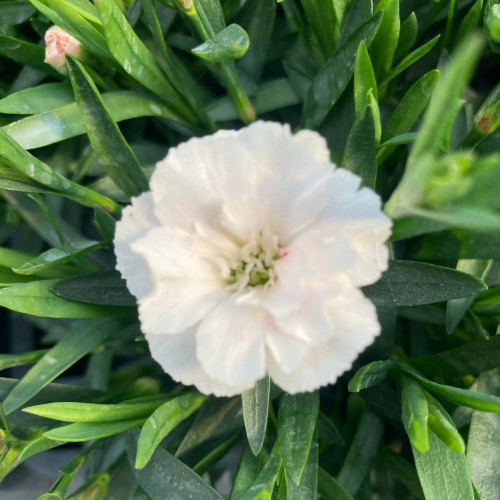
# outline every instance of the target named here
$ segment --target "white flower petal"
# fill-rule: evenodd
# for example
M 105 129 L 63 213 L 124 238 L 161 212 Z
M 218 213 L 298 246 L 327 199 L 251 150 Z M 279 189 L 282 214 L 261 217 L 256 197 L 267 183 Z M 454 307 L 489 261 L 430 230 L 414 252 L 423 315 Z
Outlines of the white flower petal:
M 139 301 L 139 315 L 143 332 L 156 335 L 165 334 L 174 334 L 179 333 L 192 326 L 199 321 L 216 306 L 225 300 L 229 293 L 219 287 L 217 283 L 210 280 L 176 279 L 174 280 L 164 280 L 159 282 L 153 293 Z
M 311 391 L 334 382 L 340 376 L 351 367 L 353 362 L 362 351 L 373 342 L 376 336 L 381 332 L 374 305 L 357 290 L 346 290 L 342 296 L 345 301 L 330 307 L 331 321 L 335 326 L 334 335 L 324 343 L 312 347 L 292 373 L 285 372 L 272 357 L 268 362 L 268 371 L 274 382 L 284 390 L 292 394 Z
M 205 372 L 212 378 L 229 385 L 242 385 L 250 382 L 254 383 L 265 375 L 265 348 L 264 339 L 276 329 L 270 316 L 261 309 L 238 304 L 238 295 L 234 294 L 203 319 L 199 325 L 196 337 L 197 341 L 197 356 Z
M 158 224 L 156 217 L 153 210 L 153 202 L 151 192 L 147 192 L 132 200 L 132 204 L 125 208 L 122 213 L 122 217 L 116 228 L 114 243 L 117 260 L 117 268 L 126 280 L 127 286 L 131 293 L 139 299 L 151 293 L 154 287 L 154 278 L 145 260 L 141 255 L 131 251 L 131 246 L 134 241 L 142 237 L 153 227 Z
M 192 328 L 182 333 L 175 335 L 148 335 L 147 339 L 153 358 L 159 363 L 163 370 L 169 374 L 175 380 L 185 385 L 195 385 L 202 393 L 209 394 L 214 394 L 220 397 L 226 397 L 238 394 L 252 387 L 253 382 L 244 385 L 236 386 L 230 386 L 214 380 L 209 377 L 203 370 L 196 357 L 196 343 L 195 336 L 196 328 Z

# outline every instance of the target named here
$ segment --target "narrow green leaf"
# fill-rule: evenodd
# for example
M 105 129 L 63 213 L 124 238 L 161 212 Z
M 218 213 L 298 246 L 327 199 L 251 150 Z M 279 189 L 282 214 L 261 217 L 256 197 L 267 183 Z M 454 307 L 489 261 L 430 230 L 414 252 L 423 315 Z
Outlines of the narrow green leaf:
M 0 113 L 13 114 L 35 114 L 55 109 L 74 102 L 74 97 L 70 86 L 65 83 L 49 83 L 26 89 L 13 93 L 0 100 Z
M 464 17 L 458 28 L 454 41 L 455 45 L 464 41 L 478 25 L 481 19 L 482 15 L 483 4 L 483 0 L 476 0 L 470 9 Z
M 198 475 L 186 465 L 162 448 L 157 447 L 148 465 L 142 469 L 135 469 L 133 465 L 136 453 L 135 444 L 137 440 L 137 434 L 131 434 L 128 440 L 127 451 L 134 475 L 139 483 L 152 500 L 179 499 L 177 500 L 192 498 L 192 499 L 215 500 L 222 500 L 223 498 Z M 160 475 L 157 471 L 163 471 Z
M 451 334 L 465 314 L 468 308 L 474 300 L 474 296 L 473 296 L 463 298 L 450 300 L 447 302 L 446 315 L 446 328 L 448 333 Z M 456 269 L 474 276 L 479 279 L 484 279 L 492 263 L 490 260 L 466 259 L 467 260 L 462 259 L 458 261 Z
M 376 414 L 369 410 L 365 410 L 362 415 L 355 435 L 346 458 L 338 476 L 338 483 L 352 495 L 356 495 L 370 467 L 372 461 L 377 451 L 383 430 L 383 422 Z
M 192 52 L 199 57 L 210 62 L 216 63 L 220 63 L 231 60 L 238 59 L 244 56 L 250 45 L 250 40 L 245 30 L 240 26 L 236 24 L 231 24 L 218 33 L 212 38 L 200 45 L 192 49 Z
M 360 176 L 362 180 L 362 185 L 374 189 L 377 174 L 376 153 L 375 123 L 373 113 L 368 105 L 356 121 L 349 135 L 342 160 L 342 167 Z
M 101 165 L 116 185 L 128 195 L 135 196 L 149 189 L 148 181 L 143 169 L 132 150 L 121 133 L 116 123 L 112 118 L 102 99 L 100 94 L 91 78 L 81 63 L 71 56 L 67 56 L 66 61 L 76 100 L 81 114 L 82 120 L 91 144 Z
M 50 288 L 53 293 L 62 298 L 91 304 L 100 304 L 106 306 L 123 306 L 136 307 L 136 298 L 131 295 L 127 288 L 125 280 L 121 278 L 119 271 L 109 271 L 107 270 L 79 275 L 55 282 Z
M 462 97 L 465 87 L 470 79 L 473 70 L 481 52 L 483 44 L 481 39 L 475 36 L 470 38 L 455 51 L 451 61 L 443 77 L 439 82 L 434 93 L 410 155 L 409 161 L 414 161 L 426 153 L 437 153 L 450 131 L 452 124 L 458 111 L 457 103 Z
M 411 443 L 419 452 L 424 453 L 429 449 L 429 440 L 428 436 L 427 423 L 429 412 L 427 400 L 425 392 L 421 385 L 415 380 L 401 373 L 400 380 L 400 395 L 402 406 L 402 421 Z
M 144 417 L 139 419 L 127 420 L 115 422 L 93 423 L 76 423 L 52 429 L 44 433 L 44 436 L 49 439 L 67 442 L 80 442 L 103 438 L 123 432 L 133 427 L 140 425 L 144 422 Z
M 416 62 L 423 57 L 432 49 L 439 39 L 441 35 L 437 35 L 436 37 L 430 40 L 430 41 L 414 50 L 403 59 L 391 72 L 384 81 L 382 85 L 385 85 Z
M 270 391 L 270 379 L 267 377 L 256 383 L 255 387 L 241 394 L 243 415 L 248 441 L 252 453 L 256 456 L 260 453 L 265 439 L 267 423 Z
M 4 158 L 14 167 L 35 181 L 51 189 L 56 190 L 85 205 L 90 206 L 97 204 L 110 211 L 120 211 L 119 207 L 111 200 L 91 190 L 69 180 L 29 153 L 20 145 L 4 130 L 0 128 L 0 156 Z
M 389 264 L 389 268 L 377 283 L 363 288 L 364 293 L 379 307 L 387 307 L 428 304 L 475 294 L 484 291 L 486 287 L 483 282 L 468 274 L 448 268 L 420 262 L 392 260 Z
M 118 332 L 125 324 L 124 319 L 89 320 L 71 331 L 39 361 L 34 365 L 17 385 L 10 392 L 3 402 L 3 408 L 6 414 L 10 414 L 31 399 L 42 389 L 53 380 L 98 345 L 103 342 L 111 335 Z
M 175 90 L 163 75 L 153 56 L 131 27 L 117 5 L 114 0 L 99 0 L 97 6 L 103 26 L 104 32 L 110 51 L 126 72 L 139 83 L 166 101 L 175 110 L 187 117 L 192 113 L 186 108 L 183 98 Z
M 126 313 L 125 309 L 118 307 L 106 307 L 98 305 L 87 304 L 66 299 L 55 294 L 50 290 L 60 281 L 55 279 L 53 280 L 34 281 L 28 283 L 16 284 L 0 290 L 0 305 L 14 311 L 42 317 L 59 318 L 89 318 L 113 316 Z
M 429 451 L 425 453 L 420 453 L 416 448 L 412 448 L 417 471 L 426 500 L 442 500 L 445 498 L 465 500 L 474 500 L 473 492 L 465 455 L 451 450 L 431 431 L 429 434 Z
M 79 423 L 101 423 L 146 418 L 162 404 L 165 398 L 160 399 L 155 397 L 152 401 L 140 403 L 126 402 L 115 404 L 103 404 L 71 402 L 64 402 L 50 403 L 28 407 L 23 410 L 29 413 L 43 417 L 66 422 Z
M 354 69 L 354 98 L 356 113 L 356 118 L 358 118 L 364 110 L 368 104 L 368 93 L 371 89 L 376 100 L 378 99 L 377 92 L 377 85 L 371 61 L 364 41 L 362 41 L 359 46 Z
M 151 458 L 155 450 L 160 444 L 167 434 L 199 408 L 206 400 L 207 397 L 197 392 L 189 392 L 173 398 L 163 404 L 152 413 L 145 422 L 143 426 L 137 442 L 137 453 L 135 463 L 136 469 L 141 469 L 145 467 Z
M 99 206 L 95 206 L 94 210 L 96 222 L 99 229 L 107 244 L 112 245 L 113 243 L 116 224 L 116 220 L 107 212 L 100 207 Z
M 85 129 L 76 102 L 62 107 L 25 118 L 4 127 L 5 131 L 25 149 L 32 149 L 55 143 L 85 133 Z M 183 123 L 181 118 L 158 101 L 132 91 L 121 91 L 119 92 L 110 92 L 102 95 L 102 99 L 112 118 L 116 122 L 144 116 L 158 116 Z
M 342 45 L 346 41 L 349 36 L 367 21 L 370 19 L 373 13 L 373 0 L 358 0 L 351 3 L 351 7 L 348 12 L 343 25 L 340 38 L 338 42 L 338 46 Z
M 467 460 L 472 480 L 482 500 L 493 500 L 497 498 L 500 492 L 500 477 L 497 472 L 500 462 L 500 449 L 497 444 L 500 436 L 500 415 L 478 411 L 474 411 L 471 420 L 467 444 Z M 496 369 L 480 375 L 477 382 L 477 390 L 500 397 L 500 369 Z
M 300 483 L 301 477 L 309 454 L 318 416 L 319 408 L 319 393 L 317 392 L 305 393 L 295 395 L 283 394 L 280 401 L 278 416 L 278 432 L 279 448 L 287 474 L 296 484 Z
M 18 354 L 0 354 L 0 370 L 4 370 L 16 366 L 20 366 L 35 363 L 47 353 L 49 349 L 39 349 L 34 351 Z
M 236 499 L 248 489 L 256 478 L 259 470 L 260 461 L 262 461 L 262 453 L 259 457 L 255 457 L 249 447 L 247 445 L 241 455 L 230 495 L 230 500 Z
M 465 406 L 471 408 L 486 412 L 493 412 L 500 413 L 500 397 L 498 397 L 470 390 L 453 387 L 436 383 L 422 377 L 410 370 L 408 374 L 417 379 L 422 385 L 426 389 L 434 394 L 438 395 L 457 405 Z
M 375 385 L 384 380 L 391 372 L 395 364 L 392 360 L 386 360 L 382 361 L 375 361 L 360 368 L 350 380 L 348 386 L 348 390 L 351 392 L 359 392 L 359 391 Z
M 0 26 L 9 26 L 21 24 L 26 21 L 34 14 L 35 10 L 29 3 L 25 2 L 20 2 L 16 0 L 4 0 L 2 3 L 2 15 L 0 19 Z
M 270 500 L 281 466 L 282 460 L 280 456 L 280 445 L 276 441 L 270 455 L 264 466 L 254 481 L 247 490 L 233 500 Z
M 303 128 L 317 128 L 323 121 L 349 83 L 354 71 L 357 50 L 361 41 L 365 41 L 366 45 L 370 44 L 381 22 L 382 14 L 377 13 L 351 34 L 347 40 L 337 48 L 334 56 L 327 61 L 317 74 L 305 99 L 302 120 Z
M 398 62 L 405 57 L 414 45 L 417 39 L 418 31 L 418 22 L 416 16 L 414 12 L 412 12 L 405 21 L 401 24 L 400 29 L 400 33 L 396 50 L 394 56 L 394 61 Z
M 428 416 L 428 427 L 447 447 L 454 451 L 461 453 L 465 452 L 465 444 L 453 421 L 444 408 L 440 405 L 438 401 L 428 394 L 426 394 L 428 402 L 428 407 L 429 411 Z
M 24 275 L 30 275 L 39 273 L 60 265 L 70 260 L 81 256 L 103 247 L 102 243 L 89 240 L 82 240 L 82 241 L 70 244 L 66 244 L 49 250 L 43 253 L 37 257 L 25 263 L 21 266 L 13 269 L 16 273 Z
M 318 479 L 318 440 L 316 434 L 315 434 L 311 443 L 310 451 L 301 477 L 300 484 L 297 485 L 293 480 L 287 480 L 287 499 L 302 500 L 313 500 L 317 499 Z
M 325 500 L 354 500 L 354 498 L 346 489 L 342 487 L 336 479 L 325 471 L 322 467 L 318 467 L 318 489 L 320 493 Z
M 394 111 L 383 133 L 382 140 L 386 141 L 399 135 L 407 133 L 420 116 L 430 99 L 435 86 L 439 77 L 439 70 L 432 70 L 421 77 L 407 91 Z
M 383 17 L 379 28 L 372 42 L 371 49 L 371 58 L 373 65 L 374 71 L 378 81 L 382 81 L 384 76 L 388 74 L 391 68 L 394 56 L 398 43 L 400 29 L 399 10 L 399 0 L 381 0 L 376 8 L 376 12 L 383 11 Z

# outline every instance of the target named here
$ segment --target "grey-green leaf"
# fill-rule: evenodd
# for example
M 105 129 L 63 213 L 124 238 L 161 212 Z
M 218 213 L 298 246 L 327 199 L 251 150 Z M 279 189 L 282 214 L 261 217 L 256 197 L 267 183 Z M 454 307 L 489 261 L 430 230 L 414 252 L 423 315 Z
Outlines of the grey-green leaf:
M 264 442 L 266 431 L 268 414 L 270 387 L 270 379 L 267 377 L 257 382 L 253 388 L 243 392 L 241 396 L 244 422 L 248 440 L 251 451 L 256 457 L 260 452 Z
M 454 298 L 464 297 L 478 293 L 487 289 L 484 283 L 468 274 L 444 267 L 420 262 L 390 260 L 389 268 L 377 283 L 363 288 L 364 293 L 379 307 L 409 306 L 434 303 Z
M 74 92 L 84 126 L 92 146 L 101 165 L 117 186 L 129 195 L 135 196 L 149 189 L 148 180 L 145 173 L 136 156 L 126 141 L 116 123 L 112 118 L 102 99 L 100 94 L 90 76 L 80 62 L 71 56 L 67 56 L 66 60 Z
M 244 56 L 250 45 L 250 40 L 245 30 L 237 24 L 231 24 L 218 33 L 212 38 L 200 45 L 192 49 L 192 52 L 199 57 L 213 63 L 220 63 L 231 60 L 238 59 Z

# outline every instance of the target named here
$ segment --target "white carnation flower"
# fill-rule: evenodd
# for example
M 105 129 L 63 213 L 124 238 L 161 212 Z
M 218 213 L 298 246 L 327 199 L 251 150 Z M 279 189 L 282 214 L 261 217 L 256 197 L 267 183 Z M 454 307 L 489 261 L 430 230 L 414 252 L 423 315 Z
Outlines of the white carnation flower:
M 157 164 L 150 183 L 151 191 L 133 199 L 117 226 L 115 241 L 118 268 L 138 301 L 141 325 L 153 357 L 172 378 L 186 385 L 194 384 L 201 392 L 224 396 L 240 393 L 268 374 L 283 390 L 292 393 L 310 391 L 335 381 L 380 332 L 375 307 L 358 288 L 376 281 L 387 267 L 388 251 L 384 243 L 390 234 L 391 221 L 382 213 L 378 195 L 368 188 L 359 189 L 360 177 L 331 164 L 326 142 L 318 133 L 304 130 L 292 135 L 288 125 L 266 122 L 257 122 L 238 131 L 220 131 L 211 136 L 196 138 L 169 150 L 167 157 Z

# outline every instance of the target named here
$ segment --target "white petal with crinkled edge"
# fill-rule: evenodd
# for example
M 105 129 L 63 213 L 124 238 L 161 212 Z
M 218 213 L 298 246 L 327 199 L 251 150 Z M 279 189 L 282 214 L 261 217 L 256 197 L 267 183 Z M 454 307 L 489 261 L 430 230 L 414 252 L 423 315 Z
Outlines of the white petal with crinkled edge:
M 125 208 L 122 213 L 122 217 L 116 228 L 114 243 L 117 260 L 117 269 L 126 280 L 128 289 L 138 299 L 144 297 L 153 291 L 154 285 L 155 277 L 147 263 L 141 255 L 131 251 L 131 246 L 134 241 L 142 237 L 152 228 L 158 224 L 153 208 L 153 202 L 151 192 L 147 192 L 137 197 L 132 199 L 132 204 Z
M 155 212 L 159 220 L 168 227 L 179 227 L 187 231 L 192 231 L 194 222 L 204 222 L 217 227 L 224 203 L 241 197 L 243 193 L 247 196 L 252 196 L 256 182 L 253 161 L 248 151 L 231 135 L 217 133 L 210 137 L 194 138 L 174 148 L 170 149 L 166 158 L 158 163 L 152 175 L 150 183 L 155 204 Z
M 272 318 L 264 309 L 238 304 L 238 294 L 234 294 L 212 311 L 201 321 L 196 334 L 197 346 L 197 356 L 205 372 L 212 378 L 221 382 L 237 385 L 242 385 L 252 381 L 255 382 L 265 376 L 265 337 L 274 334 L 276 329 Z
M 181 278 L 173 280 L 164 280 L 159 282 L 152 293 L 139 301 L 139 316 L 143 332 L 157 335 L 162 334 L 166 335 L 180 333 L 198 322 L 215 307 L 226 299 L 230 293 L 222 288 L 219 283 L 213 280 L 198 280 Z
M 213 394 L 219 397 L 227 397 L 239 394 L 253 386 L 253 382 L 238 386 L 231 386 L 211 379 L 203 370 L 196 357 L 196 343 L 195 338 L 196 326 L 180 334 L 174 335 L 146 335 L 147 340 L 153 357 L 163 369 L 167 373 L 175 380 L 187 386 L 191 385 L 195 385 L 200 392 L 207 394 Z
M 353 362 L 366 347 L 371 344 L 380 331 L 375 306 L 358 290 L 353 288 L 344 291 L 342 295 L 343 301 L 333 304 L 330 308 L 331 321 L 334 326 L 334 334 L 329 340 L 310 349 L 293 372 L 287 373 L 280 367 L 277 361 L 270 357 L 267 364 L 269 374 L 275 383 L 290 394 L 312 391 L 336 381 L 338 377 L 351 367 Z

